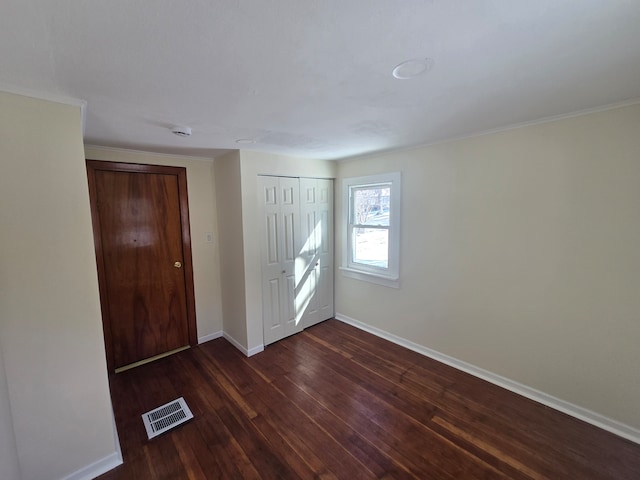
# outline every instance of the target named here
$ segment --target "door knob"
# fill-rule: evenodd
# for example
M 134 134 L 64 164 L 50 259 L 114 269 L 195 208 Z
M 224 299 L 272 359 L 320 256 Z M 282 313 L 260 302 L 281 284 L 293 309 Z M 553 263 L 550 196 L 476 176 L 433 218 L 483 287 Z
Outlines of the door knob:
M 173 266 L 176 268 L 180 268 L 182 267 L 182 263 L 180 261 L 176 261 Z

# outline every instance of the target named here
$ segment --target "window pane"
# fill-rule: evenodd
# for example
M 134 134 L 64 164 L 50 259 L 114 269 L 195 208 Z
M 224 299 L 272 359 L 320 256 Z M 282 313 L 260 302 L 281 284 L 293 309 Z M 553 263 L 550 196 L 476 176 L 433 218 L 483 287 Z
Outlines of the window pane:
M 388 253 L 389 231 L 385 229 L 354 228 L 353 243 L 353 262 L 377 267 L 388 268 Z
M 353 219 L 353 223 L 363 225 L 372 225 L 389 226 L 390 185 L 375 186 L 356 188 L 352 189 L 353 201 L 352 210 Z

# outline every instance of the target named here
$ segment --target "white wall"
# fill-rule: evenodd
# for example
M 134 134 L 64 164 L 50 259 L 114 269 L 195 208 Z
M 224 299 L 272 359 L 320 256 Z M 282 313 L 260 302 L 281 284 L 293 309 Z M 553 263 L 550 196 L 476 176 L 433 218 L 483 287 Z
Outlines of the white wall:
M 215 159 L 215 187 L 217 199 L 220 233 L 219 240 L 221 256 L 222 297 L 225 333 L 241 345 L 246 346 L 247 331 L 245 298 L 244 255 L 242 237 L 242 202 L 239 151 L 234 151 Z
M 116 451 L 106 366 L 89 204 L 79 107 L 59 104 L 8 94 L 0 93 L 0 155 L 3 171 L 0 177 L 0 348 L 3 354 L 14 432 L 22 478 L 32 480 L 61 478 L 92 463 L 114 457 Z
M 8 388 L 6 381 L 6 377 L 2 352 L 0 348 L 0 478 L 4 480 L 20 480 L 20 475 L 17 450 L 16 446 L 10 404 Z
M 197 326 L 198 336 L 203 337 L 220 332 L 222 328 L 222 308 L 220 275 L 219 238 L 216 204 L 216 196 L 214 192 L 214 181 L 213 159 L 208 159 L 130 151 L 126 150 L 86 146 L 86 158 L 96 160 L 162 165 L 186 168 L 192 253 Z M 207 243 L 205 239 L 206 232 L 213 232 L 213 243 Z
M 339 178 L 392 171 L 402 171 L 401 289 L 385 288 L 336 275 L 336 312 L 342 314 L 635 427 L 640 428 L 640 383 L 637 376 L 640 363 L 640 163 L 640 106 L 633 106 L 437 145 L 343 161 L 338 164 Z M 336 238 L 345 233 L 341 221 L 337 221 Z M 342 200 L 338 195 L 336 211 L 340 211 Z

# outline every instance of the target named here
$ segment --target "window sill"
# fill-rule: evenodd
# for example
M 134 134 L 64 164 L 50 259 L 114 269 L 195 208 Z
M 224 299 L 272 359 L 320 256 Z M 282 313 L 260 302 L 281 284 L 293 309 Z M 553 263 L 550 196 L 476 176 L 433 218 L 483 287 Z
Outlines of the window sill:
M 351 278 L 371 283 L 393 288 L 400 288 L 400 282 L 399 277 L 395 277 L 377 274 L 342 266 L 339 269 L 345 277 Z

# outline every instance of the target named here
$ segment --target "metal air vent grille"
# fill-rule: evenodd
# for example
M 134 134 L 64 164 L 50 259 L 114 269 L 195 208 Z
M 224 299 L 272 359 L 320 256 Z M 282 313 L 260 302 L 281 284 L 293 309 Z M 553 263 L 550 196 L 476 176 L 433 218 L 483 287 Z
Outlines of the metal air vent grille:
M 182 396 L 178 399 L 143 414 L 142 418 L 149 440 L 193 418 L 193 415 Z

